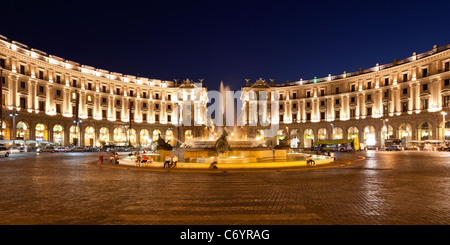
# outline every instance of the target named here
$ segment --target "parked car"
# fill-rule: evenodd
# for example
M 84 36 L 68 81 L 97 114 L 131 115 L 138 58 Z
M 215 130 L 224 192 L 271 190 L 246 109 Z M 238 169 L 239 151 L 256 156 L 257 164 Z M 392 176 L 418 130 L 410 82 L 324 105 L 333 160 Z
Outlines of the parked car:
M 388 147 L 385 149 L 388 151 L 402 151 L 403 149 L 403 147 L 399 145 L 392 145 Z
M 82 147 L 75 147 L 71 149 L 71 152 L 84 152 L 84 148 Z
M 51 147 L 38 148 L 37 151 L 38 153 L 43 152 L 49 152 L 53 153 L 55 152 L 55 148 L 50 146 Z
M 60 147 L 54 150 L 57 152 L 69 152 L 69 149 L 66 147 Z
M 440 151 L 450 151 L 450 146 L 446 147 L 444 146 L 439 147 L 437 150 Z
M 9 149 L 10 153 L 20 153 L 20 150 L 18 148 L 12 147 Z
M 10 153 L 10 152 L 6 147 L 2 146 L 0 146 L 0 155 L 3 156 L 8 157 Z

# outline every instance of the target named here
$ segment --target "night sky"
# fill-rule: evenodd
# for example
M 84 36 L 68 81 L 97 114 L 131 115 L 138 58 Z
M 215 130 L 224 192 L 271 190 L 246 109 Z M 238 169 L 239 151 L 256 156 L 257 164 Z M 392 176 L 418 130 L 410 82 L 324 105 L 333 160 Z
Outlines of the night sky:
M 411 56 L 413 52 L 421 53 L 432 49 L 435 44 L 439 46 L 450 43 L 450 1 L 301 1 L 112 1 L 108 2 L 80 1 L 61 1 L 7 1 L 0 6 L 1 19 L 0 34 L 34 48 L 78 63 L 125 74 L 164 80 L 204 79 L 204 85 L 210 90 L 218 90 L 221 80 L 235 91 L 245 84 L 244 79 L 249 78 L 253 82 L 260 77 L 267 80 L 271 78 L 278 82 L 305 80 L 339 74 L 373 67 L 376 63 L 383 64 Z

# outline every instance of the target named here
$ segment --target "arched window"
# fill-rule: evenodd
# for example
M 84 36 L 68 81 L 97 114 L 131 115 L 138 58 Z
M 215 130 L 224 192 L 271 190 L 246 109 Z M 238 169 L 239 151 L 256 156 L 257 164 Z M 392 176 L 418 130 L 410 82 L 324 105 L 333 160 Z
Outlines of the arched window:
M 188 141 L 192 139 L 193 138 L 192 131 L 193 130 L 186 130 L 185 133 L 185 141 Z
M 347 138 L 350 139 L 358 138 L 359 132 L 358 128 L 353 126 L 349 128 L 347 134 Z
M 2 129 L 1 134 L 2 135 L 4 140 L 10 139 L 10 130 L 8 126 L 7 128 L 7 123 L 4 121 L 2 121 L 2 126 L 1 124 Z
M 167 131 L 166 129 L 165 136 L 165 141 L 169 143 L 169 144 L 173 146 L 174 142 L 173 131 L 169 129 Z
M 62 126 L 58 124 L 55 124 L 53 128 L 53 142 L 57 144 L 58 145 L 63 145 L 64 143 L 64 131 Z
M 412 128 L 410 124 L 405 123 L 401 125 L 400 126 L 398 132 L 398 138 L 402 140 L 402 144 L 403 146 L 407 147 L 407 145 L 411 139 L 412 135 Z
M 47 126 L 43 124 L 39 123 L 41 124 L 37 124 L 35 128 L 35 139 L 38 141 L 48 141 L 48 133 Z
M 342 128 L 338 127 L 337 127 L 333 129 L 333 139 L 343 139 L 343 132 Z
M 29 140 L 29 128 L 27 123 L 21 121 L 17 123 L 16 128 L 16 138 L 18 139 Z
M 318 131 L 318 140 L 323 140 L 327 138 L 327 132 L 325 128 L 320 128 Z
M 364 137 L 365 145 L 368 146 L 372 146 L 376 145 L 376 143 L 375 128 L 372 126 L 366 126 L 364 130 Z
M 78 130 L 76 126 L 71 126 L 69 129 L 69 136 L 70 144 L 77 145 L 78 145 L 79 131 L 79 127 Z
M 152 141 L 151 140 L 149 135 L 149 131 L 146 129 L 142 129 L 140 132 L 140 142 L 141 146 L 146 147 L 150 145 Z
M 422 141 L 427 140 L 433 139 L 432 138 L 432 129 L 431 124 L 425 122 L 420 125 L 418 129 L 418 139 Z
M 278 129 L 277 136 L 277 145 L 279 145 L 279 141 L 282 140 L 284 140 L 285 139 L 287 135 L 286 136 L 286 131 L 282 129 L 280 129 L 279 131 Z
M 118 127 L 113 130 L 113 139 L 115 143 L 124 143 L 128 140 L 126 140 L 126 136 L 124 127 Z
M 290 134 L 290 147 L 293 148 L 298 148 L 299 146 L 300 141 L 298 135 L 298 131 L 297 129 L 293 129 Z
M 110 141 L 109 138 L 109 129 L 105 127 L 101 127 L 103 128 L 100 128 L 99 135 L 99 140 L 100 144 L 106 144 Z
M 129 136 L 129 141 L 132 145 L 136 145 L 137 144 L 137 140 L 136 131 L 135 129 L 130 129 L 132 130 L 128 130 Z
M 312 129 L 306 129 L 304 132 L 304 146 L 305 148 L 309 148 L 313 146 L 314 140 L 314 134 Z
M 92 127 L 89 126 L 85 128 L 85 146 L 95 146 L 95 129 Z

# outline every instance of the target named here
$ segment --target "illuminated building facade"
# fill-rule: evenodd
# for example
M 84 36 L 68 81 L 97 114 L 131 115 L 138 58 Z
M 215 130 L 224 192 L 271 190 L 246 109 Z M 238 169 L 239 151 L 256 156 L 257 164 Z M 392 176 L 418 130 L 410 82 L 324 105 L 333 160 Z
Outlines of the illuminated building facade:
M 367 69 L 323 78 L 317 78 L 280 84 L 260 79 L 253 83 L 248 83 L 242 88 L 243 114 L 242 120 L 247 127 L 247 135 L 265 141 L 262 129 L 268 129 L 268 123 L 278 123 L 278 135 L 265 143 L 275 145 L 280 138 L 288 138 L 292 148 L 311 147 L 314 141 L 320 139 L 347 139 L 358 137 L 360 143 L 369 146 L 383 146 L 386 139 L 401 139 L 404 146 L 409 146 L 414 141 L 437 140 L 450 140 L 450 124 L 446 118 L 446 113 L 450 113 L 450 45 L 440 47 L 434 46 L 432 50 L 419 54 L 414 53 L 411 57 L 388 64 L 380 65 Z M 258 98 L 260 90 L 267 93 L 267 98 Z
M 182 81 L 165 81 L 121 74 L 83 65 L 48 54 L 0 36 L 0 59 L 2 90 L 2 129 L 3 139 L 32 144 L 44 142 L 54 143 L 65 146 L 74 145 L 97 147 L 106 144 L 124 145 L 130 143 L 136 146 L 148 146 L 151 142 L 156 140 L 159 134 L 174 146 L 188 138 L 202 137 L 207 115 L 206 111 L 207 93 L 201 82 L 195 83 L 189 79 Z

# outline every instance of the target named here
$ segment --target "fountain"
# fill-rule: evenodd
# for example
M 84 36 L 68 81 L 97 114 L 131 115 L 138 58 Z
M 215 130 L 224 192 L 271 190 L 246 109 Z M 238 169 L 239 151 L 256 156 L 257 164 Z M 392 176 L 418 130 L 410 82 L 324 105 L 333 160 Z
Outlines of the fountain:
M 234 126 L 216 126 L 210 118 L 204 128 L 207 132 L 208 137 L 190 138 L 180 144 L 182 145 L 174 150 L 159 134 L 157 142 L 157 155 L 155 161 L 164 161 L 165 157 L 176 155 L 179 160 L 178 168 L 208 168 L 209 164 L 213 162 L 215 156 L 218 158 L 218 168 L 270 168 L 274 166 L 293 167 L 302 165 L 306 165 L 306 153 L 290 153 L 290 151 L 288 139 L 280 139 L 278 145 L 272 148 L 266 145 L 258 139 L 254 138 L 248 138 L 246 127 L 236 126 L 236 122 Z M 332 162 L 329 157 L 323 156 L 311 156 L 316 163 L 327 162 Z M 223 95 L 230 88 L 224 87 L 222 82 L 220 91 Z M 222 101 L 219 101 L 221 109 L 226 103 L 226 97 L 223 97 Z M 226 117 L 222 109 L 222 113 L 215 116 L 221 116 L 224 122 Z

